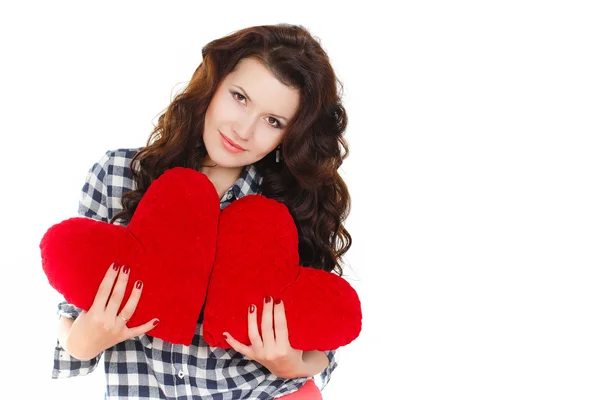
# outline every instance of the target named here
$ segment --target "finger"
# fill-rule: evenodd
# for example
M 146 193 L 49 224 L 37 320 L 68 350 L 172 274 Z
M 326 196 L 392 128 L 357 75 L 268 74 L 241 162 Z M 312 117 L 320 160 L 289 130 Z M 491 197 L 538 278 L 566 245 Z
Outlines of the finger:
M 278 345 L 289 346 L 289 341 L 287 321 L 286 317 L 284 304 L 282 300 L 276 299 L 274 306 L 274 314 L 275 336 Z
M 248 335 L 252 346 L 256 348 L 263 348 L 263 343 L 260 334 L 258 330 L 257 319 L 257 313 L 256 306 L 252 304 L 249 308 L 248 315 Z
M 121 315 L 130 320 L 134 313 L 140 298 L 143 287 L 142 281 L 138 280 L 134 285 L 133 289 L 129 298 L 127 302 L 120 312 L 120 316 Z M 121 325 L 125 325 L 126 321 L 121 318 L 117 318 L 117 323 Z
M 156 326 L 157 326 L 160 321 L 158 319 L 155 319 L 151 320 L 145 324 L 136 327 L 130 328 L 129 329 L 129 338 L 132 338 L 144 334 L 152 329 Z
M 111 315 L 116 316 L 123 299 L 129 275 L 129 267 L 124 265 L 121 269 L 111 295 L 106 306 L 106 312 Z
M 275 334 L 273 330 L 273 302 L 271 296 L 266 296 L 264 302 L 262 317 L 261 329 L 262 337 L 263 344 L 265 349 L 273 349 L 275 346 Z
M 252 359 L 254 359 L 254 353 L 251 347 L 239 342 L 228 333 L 224 331 L 223 335 L 227 343 L 236 351 Z
M 114 262 L 107 270 L 103 279 L 100 284 L 96 295 L 93 302 L 91 309 L 104 310 L 113 286 L 115 279 L 118 275 L 119 271 L 119 263 Z

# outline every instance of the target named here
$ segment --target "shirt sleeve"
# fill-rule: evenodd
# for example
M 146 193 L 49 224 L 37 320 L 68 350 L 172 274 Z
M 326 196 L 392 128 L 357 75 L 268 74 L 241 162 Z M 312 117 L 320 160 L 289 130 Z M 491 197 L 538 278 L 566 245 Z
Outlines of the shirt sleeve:
M 110 159 L 110 151 L 107 151 L 102 158 L 91 167 L 88 171 L 85 182 L 81 190 L 78 208 L 78 215 L 108 223 L 107 190 L 105 179 Z M 102 355 L 102 353 L 90 360 L 84 361 L 75 358 L 71 356 L 65 351 L 57 340 L 55 348 L 54 363 L 52 378 L 60 378 L 86 375 L 93 371 L 97 366 Z M 57 314 L 61 317 L 76 319 L 83 310 L 65 301 L 63 301 L 58 304 Z
M 109 222 L 108 215 L 107 199 L 108 195 L 105 177 L 108 171 L 111 152 L 107 151 L 102 158 L 91 167 L 88 171 L 85 182 L 82 188 L 79 201 L 78 214 L 85 217 L 105 222 Z
M 337 354 L 337 350 L 332 350 L 330 351 L 325 351 L 325 353 L 329 359 L 329 363 L 327 367 L 318 375 L 314 377 L 315 383 L 320 389 L 322 392 L 326 385 L 330 382 L 331 374 L 338 365 Z

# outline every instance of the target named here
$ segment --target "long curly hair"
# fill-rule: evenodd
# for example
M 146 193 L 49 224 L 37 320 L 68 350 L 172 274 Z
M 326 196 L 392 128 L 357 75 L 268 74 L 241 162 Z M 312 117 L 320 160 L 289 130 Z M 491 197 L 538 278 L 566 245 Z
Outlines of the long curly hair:
M 130 221 L 140 200 L 152 182 L 168 169 L 178 166 L 199 170 L 208 153 L 202 138 L 205 115 L 212 97 L 222 79 L 234 70 L 242 58 L 252 57 L 262 63 L 283 84 L 300 91 L 300 108 L 290 123 L 281 143 L 282 162 L 275 162 L 275 150 L 254 164 L 258 172 L 263 178 L 260 189 L 263 196 L 285 203 L 298 229 L 300 265 L 343 274 L 341 258 L 352 245 L 351 236 L 343 224 L 349 214 L 351 205 L 348 188 L 337 171 L 350 151 L 343 135 L 347 125 L 347 114 L 341 103 L 342 86 L 331 67 L 328 55 L 304 26 L 285 24 L 248 27 L 209 43 L 202 48 L 202 60 L 185 89 L 180 92 L 160 116 L 148 140 L 147 145 L 134 155 L 130 166 L 137 189 L 125 193 L 122 197 L 123 210 L 111 219 L 111 224 L 120 219 L 126 223 Z

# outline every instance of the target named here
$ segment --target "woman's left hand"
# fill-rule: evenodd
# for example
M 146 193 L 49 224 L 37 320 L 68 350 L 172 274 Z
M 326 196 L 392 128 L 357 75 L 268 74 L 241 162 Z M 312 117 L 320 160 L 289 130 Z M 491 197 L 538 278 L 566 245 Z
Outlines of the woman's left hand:
M 271 373 L 286 379 L 311 376 L 306 373 L 303 358 L 303 351 L 292 348 L 289 342 L 287 323 L 283 301 L 277 300 L 273 301 L 271 297 L 267 296 L 264 301 L 261 326 L 262 338 L 259 332 L 257 320 L 257 310 L 255 305 L 250 305 L 248 312 L 248 333 L 251 345 L 245 345 L 239 342 L 228 333 L 223 333 L 225 339 L 230 346 L 238 352 L 268 368 Z

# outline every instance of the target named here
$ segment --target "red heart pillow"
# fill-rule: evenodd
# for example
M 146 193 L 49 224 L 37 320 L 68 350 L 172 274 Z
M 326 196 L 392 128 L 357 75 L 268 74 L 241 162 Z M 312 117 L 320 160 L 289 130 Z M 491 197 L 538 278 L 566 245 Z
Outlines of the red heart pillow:
M 353 341 L 360 334 L 362 317 L 360 302 L 356 292 L 347 281 L 335 274 L 299 265 L 297 229 L 286 205 L 260 195 L 248 195 L 234 202 L 223 211 L 220 216 L 216 258 L 209 284 L 204 313 L 203 335 L 207 343 L 214 347 L 229 348 L 221 333 L 226 331 L 239 341 L 249 345 L 247 315 L 249 304 L 256 304 L 258 312 L 259 329 L 262 316 L 262 305 L 266 295 L 284 300 L 290 345 L 294 348 L 302 350 L 334 350 Z
M 218 195 L 213 185 L 205 175 L 192 169 L 177 167 L 166 171 L 149 186 L 127 227 L 116 225 L 81 217 L 71 218 L 49 228 L 40 242 L 43 268 L 51 285 L 71 303 L 84 310 L 89 310 L 100 284 L 110 264 L 116 261 L 131 268 L 127 288 L 122 306 L 126 303 L 136 280 L 142 280 L 144 284 L 143 292 L 135 312 L 127 325 L 136 326 L 144 323 L 155 317 L 160 319 L 160 323 L 148 333 L 169 342 L 188 345 L 192 342 L 198 317 L 205 299 L 207 284 L 214 262 L 218 222 L 220 211 Z

